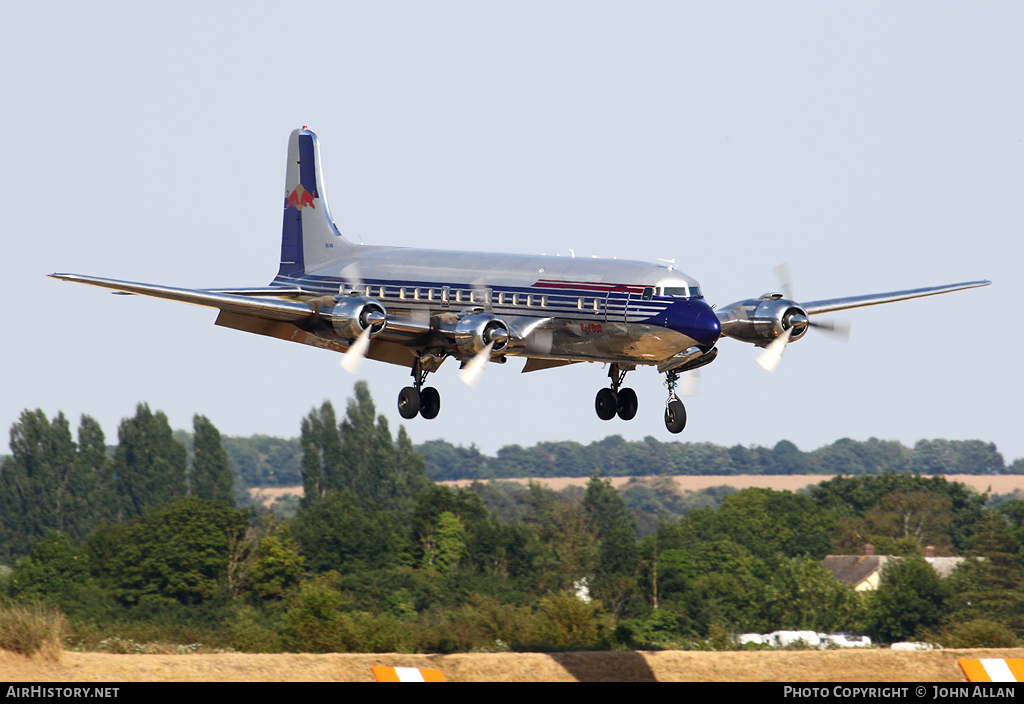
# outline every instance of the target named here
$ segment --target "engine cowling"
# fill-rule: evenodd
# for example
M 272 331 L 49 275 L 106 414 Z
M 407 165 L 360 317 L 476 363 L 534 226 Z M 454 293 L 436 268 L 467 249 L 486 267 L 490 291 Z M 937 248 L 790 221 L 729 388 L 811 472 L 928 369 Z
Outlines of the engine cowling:
M 326 315 L 330 322 L 333 329 L 338 336 L 347 339 L 355 339 L 366 330 L 370 329 L 370 335 L 375 336 L 385 329 L 387 318 L 387 312 L 383 305 L 374 299 L 366 296 L 357 296 L 353 297 L 340 298 Z
M 460 318 L 454 327 L 447 331 L 452 337 L 459 353 L 465 356 L 473 356 L 483 351 L 488 345 L 493 343 L 492 352 L 499 352 L 507 346 L 511 336 L 509 326 L 500 318 L 492 314 L 481 313 L 477 314 L 466 315 Z
M 791 329 L 789 341 L 799 339 L 806 333 L 808 326 L 808 314 L 800 305 L 793 301 L 782 298 L 782 294 L 766 294 L 758 299 L 750 299 L 730 304 L 715 311 L 720 321 L 722 335 L 761 346 L 768 344 L 786 331 Z

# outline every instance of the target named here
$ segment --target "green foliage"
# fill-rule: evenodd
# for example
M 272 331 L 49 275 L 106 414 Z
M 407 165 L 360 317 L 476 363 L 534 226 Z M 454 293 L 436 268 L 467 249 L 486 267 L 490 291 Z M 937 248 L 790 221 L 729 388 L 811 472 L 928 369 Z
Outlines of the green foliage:
M 67 420 L 61 413 L 50 422 L 41 410 L 26 411 L 11 428 L 11 454 L 0 467 L 0 559 L 9 562 L 28 553 L 33 543 L 52 531 L 66 534 L 74 541 L 81 541 L 96 524 L 110 517 L 110 507 L 114 505 L 110 464 L 106 458 L 102 431 L 94 419 L 83 415 L 80 425 L 78 445 L 73 441 Z
M 148 509 L 163 506 L 186 496 L 187 449 L 174 438 L 166 416 L 163 412 L 152 413 L 146 403 L 140 403 L 133 418 L 125 418 L 118 428 L 119 443 L 114 455 L 115 486 L 119 497 L 120 518 L 129 518 L 143 515 Z
M 917 495 L 922 492 L 934 495 L 949 501 L 948 519 L 943 518 L 944 524 L 943 532 L 948 535 L 948 542 L 954 551 L 962 553 L 968 549 L 971 537 L 981 516 L 987 497 L 975 493 L 966 485 L 956 482 L 949 482 L 941 476 L 927 478 L 913 475 L 884 474 L 880 476 L 846 477 L 836 477 L 811 488 L 811 496 L 817 505 L 847 519 L 858 521 L 878 506 L 885 496 L 896 493 L 910 495 L 918 502 Z M 927 512 L 918 511 L 919 516 L 927 518 Z
M 938 630 L 944 621 L 946 605 L 949 598 L 949 586 L 944 583 L 932 567 L 923 558 L 905 558 L 886 563 L 878 590 L 869 594 L 867 623 L 869 632 L 874 639 L 886 643 L 914 639 L 919 633 Z
M 590 649 L 606 647 L 612 636 L 600 601 L 585 602 L 568 593 L 560 592 L 550 594 L 544 597 L 539 604 L 540 619 L 538 629 L 538 635 L 542 642 L 560 649 Z
M 980 559 L 969 559 L 961 564 L 949 581 L 949 586 L 955 595 L 951 602 L 953 619 L 962 622 L 980 620 L 996 622 L 1004 625 L 1019 636 L 1024 636 L 1024 562 L 1017 551 L 1018 547 L 1003 516 L 991 511 L 986 511 L 971 542 L 971 555 Z
M 236 477 L 248 486 L 269 487 L 285 487 L 301 485 L 303 481 L 302 468 L 302 446 L 299 438 L 284 439 L 262 435 L 255 435 L 248 437 L 223 437 L 222 442 Z
M 764 630 L 788 629 L 827 632 L 849 629 L 863 620 L 863 599 L 850 586 L 835 579 L 830 571 L 824 568 L 819 561 L 804 557 L 782 559 L 774 568 L 770 579 L 761 581 L 757 616 Z
M 414 449 L 403 427 L 395 443 L 392 439 L 387 420 L 382 414 L 374 423 L 375 409 L 366 383 L 361 381 L 355 384 L 356 398 L 349 401 L 345 419 L 338 425 L 331 402 L 325 402 L 319 411 L 315 409 L 302 421 L 301 434 L 304 495 L 302 506 L 308 507 L 331 492 L 346 491 L 362 502 L 384 510 L 407 513 L 414 504 L 416 496 L 428 486 L 424 460 Z
M 124 604 L 136 604 L 142 601 L 175 601 L 182 604 L 196 604 L 212 598 L 222 585 L 228 573 L 231 542 L 244 534 L 248 526 L 248 515 L 222 503 L 195 498 L 188 498 L 149 512 L 128 522 L 98 529 L 87 541 L 85 548 L 92 574 Z
M 837 525 L 834 515 L 818 507 L 807 497 L 786 491 L 774 491 L 769 489 L 749 488 L 724 499 L 714 517 L 712 532 L 747 548 L 754 556 L 765 557 L 780 554 L 788 556 L 808 555 L 820 559 L 828 553 Z
M 365 508 L 357 498 L 347 491 L 335 491 L 301 509 L 291 525 L 291 534 L 298 543 L 308 566 L 314 573 L 332 570 L 347 571 L 381 567 L 400 561 L 407 546 L 401 521 L 393 514 L 371 508 Z
M 212 423 L 204 416 L 196 414 L 193 420 L 194 433 L 193 437 L 194 449 L 192 481 L 192 495 L 204 499 L 225 502 L 234 507 L 233 478 L 227 454 L 222 444 L 220 433 Z
M 982 619 L 952 624 L 935 638 L 943 647 L 952 648 L 1015 648 L 1020 647 L 1021 643 L 1015 632 L 1003 624 Z
M 528 449 L 515 444 L 502 447 L 493 458 L 482 454 L 476 446 L 465 448 L 440 440 L 430 441 L 416 448 L 425 456 L 427 475 L 435 481 L 500 478 L 587 477 L 597 470 L 604 476 L 780 474 L 869 475 L 918 473 L 923 474 L 995 474 L 1024 472 L 1024 460 L 1018 460 L 1008 468 L 994 444 L 977 441 L 920 440 L 912 449 L 897 442 L 872 439 L 862 442 L 846 438 L 811 452 L 802 452 L 791 442 L 782 439 L 773 448 L 736 446 L 728 448 L 708 443 L 663 443 L 650 436 L 639 442 L 628 442 L 619 436 L 611 436 L 586 446 L 571 441 L 539 443 Z
M 465 532 L 462 524 L 453 513 L 446 511 L 439 516 L 435 530 L 436 540 L 436 548 L 431 563 L 443 573 L 447 573 L 454 569 L 462 559 L 466 551 L 465 540 Z
M 10 582 L 11 594 L 22 600 L 36 600 L 59 595 L 71 585 L 81 583 L 86 577 L 88 572 L 85 558 L 81 550 L 76 549 L 67 536 L 54 532 L 34 543 L 30 555 L 17 561 Z

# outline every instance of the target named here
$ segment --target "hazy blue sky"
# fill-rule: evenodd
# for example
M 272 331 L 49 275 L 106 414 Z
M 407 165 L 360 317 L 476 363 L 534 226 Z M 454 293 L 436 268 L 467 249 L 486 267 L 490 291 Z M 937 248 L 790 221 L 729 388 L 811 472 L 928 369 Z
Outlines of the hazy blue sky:
M 438 437 L 492 451 L 505 444 L 570 439 L 587 442 L 609 435 L 768 445 L 789 438 L 805 451 L 841 439 L 977 438 L 996 442 L 1008 460 L 1024 456 L 1021 285 L 1024 213 L 1024 4 L 946 2 L 516 2 L 216 3 L 12 3 L 0 28 L 0 52 L 5 68 L 0 185 L 3 212 L 0 425 L 5 431 L 25 407 L 97 417 L 113 443 L 118 422 L 142 400 L 168 413 L 174 427 L 190 427 L 193 413 L 204 413 L 226 434 L 296 436 L 301 417 L 327 397 L 343 408 L 354 383 L 332 353 L 215 327 L 215 311 L 54 281 L 44 275 L 60 271 L 188 287 L 265 285 L 277 270 L 287 137 L 291 129 L 308 124 L 320 137 L 330 206 L 344 234 L 364 243 L 644 259 L 674 258 L 718 306 L 778 288 L 771 267 L 789 261 L 797 297 L 806 300 L 990 278 L 989 288 L 840 314 L 853 328 L 846 346 L 814 332 L 790 346 L 776 374 L 762 371 L 750 346 L 723 339 L 718 360 L 703 372 L 700 397 L 687 402 L 690 424 L 680 437 L 664 430 L 662 376 L 643 368 L 627 377 L 641 402 L 634 421 L 601 422 L 592 410 L 595 392 L 608 381 L 598 364 L 520 375 L 521 360 L 489 368 L 476 390 L 462 386 L 450 362 L 431 380 L 443 397 L 439 419 L 405 422 L 416 442 Z M 397 430 L 396 394 L 410 379 L 402 368 L 368 361 L 362 371 L 380 408 Z

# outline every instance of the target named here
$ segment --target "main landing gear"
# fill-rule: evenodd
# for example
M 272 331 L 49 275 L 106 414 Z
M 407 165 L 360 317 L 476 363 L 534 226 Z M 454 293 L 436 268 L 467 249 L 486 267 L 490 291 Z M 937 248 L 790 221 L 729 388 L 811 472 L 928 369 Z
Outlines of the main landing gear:
M 424 369 L 420 359 L 416 359 L 411 373 L 414 379 L 414 386 L 406 387 L 401 390 L 398 399 L 398 407 L 400 415 L 406 419 L 411 419 L 419 415 L 426 419 L 436 418 L 440 410 L 440 394 L 434 387 L 423 387 L 427 376 L 432 370 Z
M 667 372 L 665 384 L 669 392 L 669 397 L 666 403 L 665 417 L 665 423 L 666 427 L 671 433 L 676 434 L 682 431 L 686 424 L 686 413 L 684 405 L 676 395 L 675 390 L 678 382 L 679 372 L 673 370 Z
M 612 364 L 608 374 L 611 380 L 611 388 L 602 389 L 598 392 L 595 402 L 595 409 L 599 418 L 603 420 L 610 420 L 616 415 L 627 421 L 635 417 L 638 407 L 638 400 L 635 392 L 629 388 L 620 388 L 627 372 L 632 370 L 636 366 Z

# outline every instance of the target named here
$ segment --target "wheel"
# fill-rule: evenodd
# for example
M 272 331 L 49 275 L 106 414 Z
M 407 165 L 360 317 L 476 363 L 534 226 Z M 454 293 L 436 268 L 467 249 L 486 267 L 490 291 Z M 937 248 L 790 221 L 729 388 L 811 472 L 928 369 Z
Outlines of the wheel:
M 412 419 L 419 413 L 420 407 L 420 393 L 413 387 L 406 387 L 401 390 L 398 399 L 398 408 L 401 416 L 406 419 Z
M 419 402 L 420 406 L 419 411 L 421 416 L 426 419 L 433 419 L 438 415 L 441 403 L 439 392 L 434 387 L 427 387 L 422 389 L 419 396 Z
M 596 397 L 595 404 L 595 409 L 599 418 L 603 420 L 611 420 L 616 414 L 618 407 L 618 402 L 615 393 L 609 388 L 604 388 L 599 391 Z
M 667 429 L 672 433 L 678 433 L 682 431 L 686 424 L 686 413 L 684 405 L 679 399 L 673 398 L 668 402 L 665 413 L 665 424 Z
M 623 388 L 619 390 L 617 397 L 617 413 L 620 418 L 627 421 L 634 418 L 638 409 L 638 400 L 634 391 L 629 388 Z

